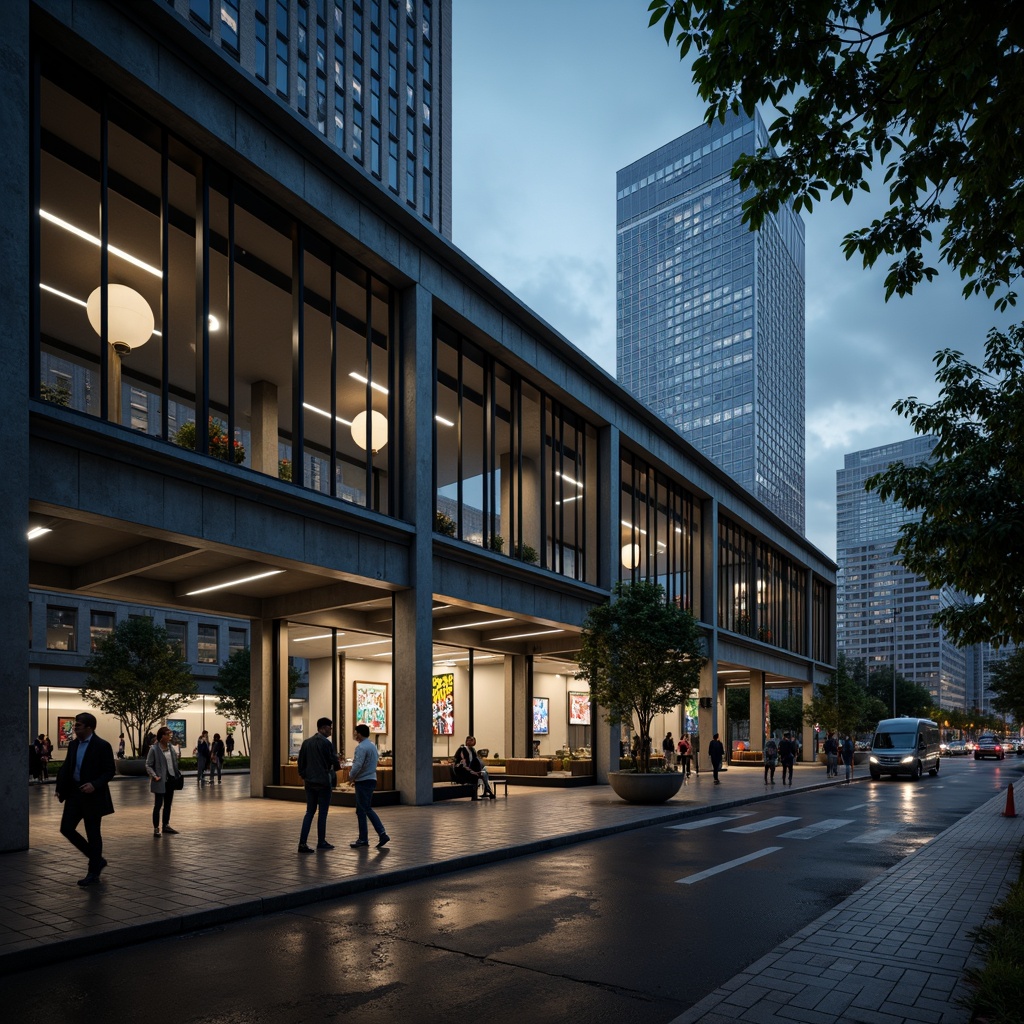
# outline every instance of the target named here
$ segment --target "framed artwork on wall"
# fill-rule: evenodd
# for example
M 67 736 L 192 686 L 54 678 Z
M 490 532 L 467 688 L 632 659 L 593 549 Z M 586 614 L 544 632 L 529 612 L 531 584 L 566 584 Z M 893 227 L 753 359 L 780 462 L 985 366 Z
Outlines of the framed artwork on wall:
M 591 722 L 591 704 L 589 692 L 582 692 L 568 691 L 568 704 L 569 724 L 590 726 Z
M 360 724 L 366 724 L 372 734 L 389 733 L 388 700 L 388 689 L 386 684 L 382 684 L 362 681 L 354 681 L 353 686 L 354 712 L 352 728 Z
M 533 727 L 532 731 L 534 735 L 547 735 L 549 732 L 549 699 L 541 697 L 533 697 Z
M 181 748 L 185 748 L 187 744 L 187 728 L 185 719 L 167 719 L 166 725 L 172 732 L 170 743 Z
M 75 738 L 74 729 L 75 717 L 58 717 L 57 722 L 58 743 L 57 743 L 58 749 L 67 749 L 70 745 L 71 741 Z
M 454 673 L 444 673 L 432 676 L 433 687 L 432 692 L 432 712 L 433 734 L 440 736 L 450 736 L 454 734 Z

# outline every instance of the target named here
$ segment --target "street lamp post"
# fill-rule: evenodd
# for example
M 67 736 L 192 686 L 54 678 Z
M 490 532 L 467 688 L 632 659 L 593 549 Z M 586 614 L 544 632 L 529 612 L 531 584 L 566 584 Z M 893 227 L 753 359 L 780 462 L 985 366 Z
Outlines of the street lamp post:
M 897 624 L 900 612 L 894 605 L 893 610 L 893 683 L 892 714 L 894 719 L 896 716 L 896 688 L 897 666 Z

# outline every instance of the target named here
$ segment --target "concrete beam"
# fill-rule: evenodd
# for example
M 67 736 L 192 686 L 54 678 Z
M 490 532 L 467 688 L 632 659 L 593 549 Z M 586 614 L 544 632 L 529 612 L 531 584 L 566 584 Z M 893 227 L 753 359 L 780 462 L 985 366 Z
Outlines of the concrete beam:
M 149 540 L 126 550 L 98 558 L 73 569 L 71 573 L 72 590 L 85 590 L 131 576 L 137 575 L 151 569 L 190 557 L 200 551 L 197 547 L 156 540 Z

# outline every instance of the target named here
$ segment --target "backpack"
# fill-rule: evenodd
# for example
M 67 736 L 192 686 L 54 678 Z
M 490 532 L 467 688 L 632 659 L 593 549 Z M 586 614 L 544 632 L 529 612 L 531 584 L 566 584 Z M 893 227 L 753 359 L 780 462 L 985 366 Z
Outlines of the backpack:
M 778 757 L 778 747 L 774 739 L 769 739 L 768 743 L 766 744 L 764 754 L 766 762 L 770 764 L 774 764 Z

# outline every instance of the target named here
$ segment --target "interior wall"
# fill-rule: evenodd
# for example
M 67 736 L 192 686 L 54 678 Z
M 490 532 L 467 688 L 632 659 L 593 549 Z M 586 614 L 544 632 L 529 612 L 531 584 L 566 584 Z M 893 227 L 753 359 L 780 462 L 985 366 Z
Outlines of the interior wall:
M 354 737 L 354 686 L 357 681 L 380 683 L 387 686 L 387 704 L 389 725 L 393 731 L 394 699 L 392 681 L 392 667 L 390 663 L 377 662 L 369 659 L 361 660 L 347 658 L 342 698 L 344 703 L 346 728 L 344 736 L 336 735 L 336 746 L 342 757 L 351 758 L 356 745 Z M 378 734 L 371 733 L 370 739 L 375 741 L 380 751 L 391 750 L 393 745 L 393 732 Z
M 507 757 L 510 753 L 503 748 L 504 726 L 504 682 L 505 676 L 503 662 L 499 660 L 476 665 L 474 673 L 475 679 L 474 730 L 477 740 L 478 747 L 488 749 L 491 757 Z

